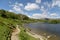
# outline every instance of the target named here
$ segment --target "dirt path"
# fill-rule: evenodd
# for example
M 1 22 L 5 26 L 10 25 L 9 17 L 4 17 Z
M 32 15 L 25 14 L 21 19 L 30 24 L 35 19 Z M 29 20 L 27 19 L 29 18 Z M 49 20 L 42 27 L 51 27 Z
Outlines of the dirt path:
M 20 32 L 20 29 L 18 28 L 18 24 L 17 26 L 13 33 L 12 32 L 11 40 L 19 40 L 19 36 L 18 36 Z
M 46 40 L 48 39 L 40 35 L 38 35 L 34 33 L 27 32 L 27 34 L 35 38 L 39 38 L 39 40 Z

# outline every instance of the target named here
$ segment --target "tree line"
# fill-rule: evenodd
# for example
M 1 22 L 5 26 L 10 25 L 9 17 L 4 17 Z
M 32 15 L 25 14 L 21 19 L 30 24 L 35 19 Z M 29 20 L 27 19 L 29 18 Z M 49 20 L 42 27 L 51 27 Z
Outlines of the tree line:
M 28 20 L 30 18 L 25 15 L 19 14 L 18 14 L 11 12 L 7 11 L 2 9 L 1 11 L 0 9 L 0 16 L 5 18 L 9 18 L 22 20 Z

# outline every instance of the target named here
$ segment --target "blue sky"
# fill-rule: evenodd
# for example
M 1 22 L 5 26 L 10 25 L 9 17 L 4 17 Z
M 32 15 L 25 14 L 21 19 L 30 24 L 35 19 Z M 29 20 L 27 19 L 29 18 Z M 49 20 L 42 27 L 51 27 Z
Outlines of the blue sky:
M 60 0 L 0 0 L 0 9 L 2 9 L 7 10 L 11 12 L 20 13 L 28 16 L 28 17 L 37 19 L 44 18 L 60 18 Z

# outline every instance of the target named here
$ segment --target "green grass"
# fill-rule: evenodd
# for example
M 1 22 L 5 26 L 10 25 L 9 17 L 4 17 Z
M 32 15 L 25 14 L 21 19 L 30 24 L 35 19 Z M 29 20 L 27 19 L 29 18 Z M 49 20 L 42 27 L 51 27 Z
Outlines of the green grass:
M 0 10 L 0 40 L 11 40 L 10 37 L 11 39 L 11 34 L 13 29 L 17 27 L 15 26 L 18 25 L 22 26 L 23 24 L 33 22 L 37 22 L 33 19 L 31 19 L 25 15 L 19 14 L 18 14 L 4 10 Z M 24 30 L 26 30 L 22 27 L 21 27 L 21 31 L 19 36 L 20 38 L 20 40 L 36 40 L 36 39 L 27 34 Z
M 11 31 L 12 30 L 8 27 L 7 23 L 8 24 L 6 19 L 5 21 L 5 19 L 0 17 L 0 40 L 9 40 L 10 36 L 9 35 Z
M 21 27 L 21 29 L 20 27 L 21 31 L 19 35 L 20 40 L 38 40 L 36 38 L 32 37 L 31 36 L 27 34 L 25 29 Z
M 15 28 L 17 24 L 21 24 L 20 23 L 19 19 L 18 21 L 12 19 L 8 19 L 6 18 L 0 17 L 0 40 L 10 40 L 11 35 L 13 28 L 14 28 Z M 13 27 L 13 26 L 14 26 L 14 27 Z
M 11 29 L 10 26 L 13 27 L 14 26 L 15 28 L 17 24 L 21 26 L 22 26 L 22 24 L 26 23 L 28 22 L 23 22 L 25 21 L 14 19 L 16 20 L 12 19 L 8 18 L 9 19 L 1 17 L 0 18 L 0 40 L 10 40 L 11 35 L 12 31 L 12 27 Z M 26 30 L 22 27 L 21 27 L 21 31 L 19 36 L 20 40 L 37 40 L 33 37 L 32 37 L 29 35 L 23 30 Z M 11 24 L 12 24 L 12 25 L 11 26 Z

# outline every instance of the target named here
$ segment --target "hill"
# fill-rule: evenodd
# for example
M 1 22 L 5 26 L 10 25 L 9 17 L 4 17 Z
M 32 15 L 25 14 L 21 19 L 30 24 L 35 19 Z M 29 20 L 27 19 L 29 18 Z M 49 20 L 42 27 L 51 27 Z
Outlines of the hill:
M 4 10 L 0 10 L 0 40 L 11 40 L 11 34 L 13 31 L 12 30 L 16 29 L 16 25 L 17 25 L 21 26 L 21 31 L 19 35 L 20 39 L 21 40 L 33 40 L 31 39 L 35 40 L 36 39 L 32 37 L 27 34 L 24 30 L 25 30 L 22 26 L 24 23 L 27 23 L 33 20 L 29 19 L 30 18 L 25 15 L 19 14 L 18 14 Z

